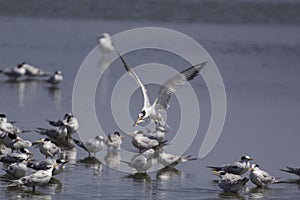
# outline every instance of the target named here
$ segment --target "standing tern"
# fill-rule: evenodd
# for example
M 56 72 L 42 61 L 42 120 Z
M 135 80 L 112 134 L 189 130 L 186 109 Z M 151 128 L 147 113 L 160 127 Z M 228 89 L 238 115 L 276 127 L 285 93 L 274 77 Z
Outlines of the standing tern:
M 130 163 L 128 163 L 129 166 L 133 168 L 138 172 L 136 173 L 144 173 L 153 166 L 153 158 L 155 151 L 153 149 L 149 149 L 143 153 L 133 157 Z
M 152 139 L 144 135 L 142 131 L 137 130 L 131 133 L 129 133 L 127 134 L 133 136 L 132 139 L 132 145 L 138 149 L 139 149 L 140 154 L 141 153 L 149 149 L 153 148 L 157 148 L 163 146 L 166 142 L 167 141 L 160 142 L 155 139 Z
M 152 105 L 150 103 L 146 88 L 145 87 L 139 78 L 130 66 L 126 62 L 122 56 L 118 53 L 119 56 L 126 71 L 130 73 L 130 74 L 136 81 L 139 87 L 141 87 L 144 99 L 143 107 L 141 111 L 138 116 L 138 119 L 135 121 L 134 126 L 140 123 L 149 118 L 153 120 L 158 125 L 165 127 L 166 122 L 162 115 L 161 115 L 160 111 L 168 109 L 170 101 L 171 96 L 176 92 L 177 87 L 183 85 L 187 82 L 191 80 L 198 75 L 201 70 L 207 63 L 207 61 L 196 65 L 189 68 L 181 72 L 175 76 L 167 80 L 160 88 L 156 99 Z
M 7 120 L 7 116 L 5 114 L 1 113 L 0 116 L 0 131 L 6 132 L 9 133 L 18 133 L 29 132 L 27 131 L 23 131 L 19 128 L 13 125 L 14 122 L 10 122 Z
M 37 128 L 36 132 L 40 133 L 40 134 L 48 136 L 56 145 L 62 148 L 66 149 L 70 149 L 74 147 L 73 141 L 72 137 L 69 137 L 67 128 L 63 125 L 49 129 L 41 128 Z
M 3 143 L 6 147 L 11 148 L 12 152 L 15 150 L 19 151 L 21 149 L 28 148 L 32 146 L 32 143 L 28 140 L 24 140 L 20 137 L 15 134 L 10 133 L 6 133 L 6 134 L 3 139 Z
M 53 85 L 57 85 L 63 81 L 63 75 L 62 71 L 58 70 L 56 71 L 55 71 L 53 75 L 50 77 L 49 78 L 47 81 L 49 83 Z
M 90 139 L 85 141 L 81 141 L 79 140 L 73 139 L 76 144 L 80 147 L 84 149 L 84 150 L 88 152 L 88 157 L 91 157 L 91 153 L 95 154 L 94 155 L 94 157 L 96 157 L 96 153 L 102 150 L 104 145 L 104 142 L 105 140 L 103 136 L 97 136 L 93 139 Z
M 6 173 L 11 177 L 15 179 L 18 179 L 25 176 L 27 172 L 27 161 L 21 161 L 23 162 L 14 163 L 10 164 L 7 168 L 6 170 L 5 168 Z
M 65 126 L 67 128 L 68 134 L 69 136 L 74 133 L 79 129 L 79 124 L 77 119 L 74 115 L 70 113 L 66 113 L 64 116 L 63 120 L 59 120 L 55 121 L 47 120 L 48 121 L 50 125 L 58 127 L 59 126 Z
M 31 78 L 34 77 L 42 77 L 49 76 L 52 74 L 48 72 L 46 72 L 43 70 L 29 64 L 25 62 L 22 63 L 19 65 L 22 65 L 24 69 L 25 67 L 26 73 L 25 71 L 25 75 Z
M 48 157 L 52 158 L 57 154 L 61 152 L 61 149 L 49 139 L 48 138 L 44 138 L 42 139 L 32 143 L 34 145 L 38 145 L 40 151 L 44 156 L 45 154 L 46 160 Z
M 32 190 L 34 193 L 36 185 L 37 186 L 43 186 L 47 184 L 48 184 L 52 177 L 52 172 L 53 170 L 56 166 L 56 164 L 52 165 L 48 165 L 46 170 L 40 170 L 28 176 L 23 177 L 17 180 L 14 180 L 7 186 L 11 187 L 18 186 L 26 185 L 24 186 L 32 187 Z
M 146 136 L 150 138 L 152 138 L 160 142 L 163 142 L 165 139 L 165 133 L 169 132 L 163 127 L 161 126 L 156 126 L 155 130 L 154 131 L 148 130 L 148 132 L 144 133 L 144 136 Z
M 243 178 L 241 176 L 229 173 L 227 173 L 223 171 L 215 172 L 215 174 L 221 178 L 218 183 L 219 187 L 221 188 L 226 192 L 232 193 L 236 193 L 244 188 L 244 187 L 249 180 L 247 177 Z
M 161 164 L 165 166 L 175 166 L 179 164 L 180 163 L 186 162 L 188 161 L 197 160 L 197 158 L 193 158 L 189 155 L 190 156 L 178 156 L 166 153 L 165 154 L 164 150 L 161 148 L 156 151 L 158 154 L 157 161 Z
M 108 137 L 105 143 L 107 145 L 108 151 L 118 152 L 116 151 L 119 150 L 121 146 L 123 139 L 123 134 L 122 136 L 119 132 L 115 131 L 117 132 L 114 132 L 114 134 L 108 134 Z
M 259 187 L 263 187 L 273 183 L 279 183 L 280 181 L 266 172 L 260 169 L 258 164 L 253 164 L 250 169 L 250 179 L 255 185 Z
M 229 173 L 238 175 L 242 175 L 247 172 L 250 168 L 251 166 L 249 161 L 254 159 L 246 155 L 246 156 L 242 156 L 240 161 L 239 162 L 235 162 L 230 164 L 226 164 L 220 167 L 208 166 L 207 167 L 212 169 L 212 171 L 223 171 Z
M 26 71 L 26 70 L 22 64 L 19 64 L 17 67 L 11 68 L 0 69 L 0 73 L 1 73 L 8 77 L 10 79 L 8 80 L 12 80 L 14 81 L 21 77 L 25 75 Z
M 52 172 L 52 176 L 54 176 L 61 173 L 62 172 L 64 168 L 66 163 L 68 163 L 68 161 L 63 159 L 55 159 L 57 160 L 51 159 L 47 159 L 39 162 L 32 161 L 28 161 L 27 167 L 31 168 L 35 170 L 47 170 L 47 167 L 50 165 L 52 165 L 56 164 L 56 166 L 53 170 Z
M 12 163 L 21 162 L 25 160 L 27 160 L 33 156 L 33 154 L 27 149 L 21 149 L 19 153 L 9 153 L 6 155 L 1 156 L 0 158 L 0 162 L 7 163 Z
M 292 168 L 294 167 L 288 167 L 287 165 L 286 169 L 279 169 L 282 171 L 294 174 L 300 177 L 300 167 Z
M 40 134 L 48 136 L 51 139 L 56 140 L 63 139 L 67 137 L 67 128 L 63 125 L 61 126 L 49 129 L 41 128 L 37 128 L 36 132 L 40 133 Z

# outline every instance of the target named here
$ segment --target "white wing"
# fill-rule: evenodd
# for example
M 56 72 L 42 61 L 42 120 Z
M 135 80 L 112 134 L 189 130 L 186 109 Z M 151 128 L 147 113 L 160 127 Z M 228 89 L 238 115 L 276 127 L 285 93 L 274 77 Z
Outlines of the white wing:
M 169 101 L 171 97 L 176 91 L 177 87 L 183 85 L 188 81 L 192 80 L 194 77 L 198 75 L 200 71 L 207 63 L 207 61 L 202 63 L 201 63 L 191 67 L 181 72 L 177 75 L 169 79 L 161 86 L 157 97 L 155 101 L 155 105 L 159 108 L 157 109 L 163 109 L 167 110 L 169 106 Z
M 132 77 L 136 80 L 137 84 L 141 87 L 144 98 L 144 107 L 149 107 L 151 106 L 147 92 L 146 88 L 144 86 L 139 78 L 129 65 L 128 65 L 124 59 L 119 53 L 120 52 L 117 52 L 127 72 L 129 72 Z

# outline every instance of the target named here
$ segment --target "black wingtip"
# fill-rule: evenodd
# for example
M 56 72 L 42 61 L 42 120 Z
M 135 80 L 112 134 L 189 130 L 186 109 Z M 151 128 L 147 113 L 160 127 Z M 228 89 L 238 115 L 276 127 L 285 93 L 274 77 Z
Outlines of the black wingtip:
M 126 71 L 130 71 L 131 69 L 131 67 L 127 64 L 125 60 L 119 52 L 117 49 L 116 51 L 118 55 L 121 60 L 122 63 L 126 70 Z
M 203 62 L 192 67 L 195 67 L 199 72 L 208 62 L 209 61 L 204 61 L 206 62 Z

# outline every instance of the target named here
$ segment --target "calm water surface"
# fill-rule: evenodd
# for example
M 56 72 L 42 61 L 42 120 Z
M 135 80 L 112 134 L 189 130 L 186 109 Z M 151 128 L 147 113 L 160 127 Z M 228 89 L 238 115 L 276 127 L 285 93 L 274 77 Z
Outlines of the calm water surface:
M 66 167 L 65 172 L 55 177 L 48 186 L 38 188 L 34 195 L 29 188 L 7 188 L 7 182 L 1 179 L 0 184 L 0 199 L 85 199 L 165 199 L 169 198 L 176 199 L 256 199 L 263 198 L 268 199 L 283 198 L 300 199 L 300 185 L 296 183 L 271 185 L 268 189 L 256 189 L 252 183 L 248 183 L 247 189 L 238 195 L 225 195 L 213 180 L 215 178 L 205 166 L 231 162 L 239 159 L 242 154 L 250 154 L 261 167 L 275 176 L 287 180 L 297 178 L 277 170 L 286 166 L 300 166 L 299 153 L 300 78 L 300 29 L 298 25 L 280 23 L 276 24 L 240 24 L 236 23 L 220 24 L 196 22 L 161 22 L 148 20 L 144 21 L 87 19 L 36 18 L 32 16 L 25 18 L 7 16 L 0 17 L 0 67 L 11 67 L 21 62 L 26 61 L 50 71 L 61 69 L 64 73 L 64 82 L 57 88 L 50 88 L 44 81 L 7 82 L 4 76 L 0 76 L 0 110 L 8 115 L 9 119 L 18 121 L 18 126 L 33 130 L 38 127 L 49 127 L 44 119 L 56 119 L 72 111 L 72 90 L 77 70 L 85 57 L 97 44 L 97 34 L 104 32 L 115 34 L 134 27 L 155 26 L 170 28 L 183 32 L 202 44 L 215 61 L 223 77 L 228 99 L 226 122 L 220 139 L 211 153 L 203 159 L 180 165 L 175 169 L 154 172 L 141 176 L 133 176 L 128 173 L 119 172 L 111 169 L 104 164 L 107 160 L 105 153 L 97 158 L 104 163 L 85 159 L 88 154 L 80 149 L 74 152 L 69 152 L 68 156 L 74 158 Z M 96 95 L 96 110 L 104 130 L 108 133 L 118 130 L 109 108 L 112 88 L 124 71 L 118 62 L 114 62 L 99 83 Z M 197 137 L 186 153 L 196 157 L 210 119 L 210 99 L 204 81 L 199 77 L 191 82 L 200 102 L 201 116 L 200 128 Z M 171 54 L 153 50 L 141 50 L 126 55 L 128 62 L 133 66 L 151 62 L 157 62 L 171 66 L 180 71 L 189 65 L 183 60 Z M 176 99 L 172 99 L 170 126 L 176 129 L 178 106 Z M 143 103 L 140 93 L 136 92 L 130 106 L 133 118 L 140 108 L 134 105 Z M 42 137 L 35 132 L 23 134 L 24 138 L 32 140 Z M 133 150 L 130 144 L 130 138 L 125 138 L 123 149 Z M 156 93 L 158 87 L 150 86 L 149 93 Z M 32 148 L 38 159 L 43 159 L 36 149 Z M 173 138 L 169 134 L 168 139 Z

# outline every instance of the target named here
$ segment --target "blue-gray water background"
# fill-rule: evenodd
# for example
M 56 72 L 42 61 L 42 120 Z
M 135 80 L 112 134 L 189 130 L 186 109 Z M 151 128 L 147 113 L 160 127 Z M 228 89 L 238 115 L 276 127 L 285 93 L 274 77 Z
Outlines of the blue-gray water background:
M 33 130 L 37 127 L 49 127 L 44 119 L 56 119 L 72 111 L 72 90 L 77 70 L 85 57 L 97 44 L 97 35 L 103 32 L 114 34 L 133 28 L 151 26 L 170 28 L 184 33 L 195 39 L 205 48 L 215 61 L 223 77 L 228 101 L 226 122 L 220 139 L 211 153 L 204 159 L 180 165 L 169 180 L 161 180 L 158 173 L 151 173 L 140 181 L 136 178 L 126 178 L 128 174 L 112 170 L 104 165 L 92 165 L 76 162 L 68 165 L 65 172 L 55 177 L 58 181 L 46 187 L 39 187 L 36 194 L 32 194 L 29 188 L 9 189 L 6 182 L 0 181 L 0 199 L 14 199 L 26 197 L 28 199 L 133 199 L 162 199 L 171 198 L 175 199 L 262 198 L 290 198 L 295 199 L 300 198 L 300 190 L 298 184 L 277 184 L 263 190 L 255 190 L 254 184 L 248 183 L 248 190 L 237 196 L 225 196 L 216 184 L 212 182 L 213 176 L 205 166 L 237 161 L 242 154 L 250 154 L 261 167 L 275 176 L 286 180 L 297 177 L 279 171 L 283 166 L 300 166 L 299 156 L 300 76 L 300 27 L 300 2 L 295 0 L 255 1 L 240 0 L 228 1 L 199 1 L 193 0 L 157 1 L 33 1 L 0 1 L 0 68 L 11 67 L 21 62 L 25 61 L 49 71 L 62 69 L 65 79 L 58 89 L 50 89 L 45 82 L 33 81 L 14 83 L 6 82 L 6 77 L 0 76 L 0 112 L 6 113 L 10 119 L 18 121 L 18 126 Z M 188 64 L 176 56 L 164 52 L 145 50 L 130 53 L 126 58 L 132 66 L 152 62 L 162 63 L 173 67 L 178 70 L 184 69 Z M 202 78 L 197 78 L 190 83 L 198 91 L 201 113 L 201 126 L 197 138 L 186 153 L 196 157 L 209 121 L 210 109 L 209 96 Z M 116 61 L 99 84 L 95 102 L 106 102 L 105 98 L 110 99 L 110 91 L 116 81 L 125 71 Z M 96 104 L 98 114 L 107 133 L 119 130 L 113 120 L 106 104 Z M 34 140 L 42 137 L 35 133 L 23 134 L 24 138 Z M 76 161 L 83 159 L 87 154 L 78 149 Z M 126 137 L 124 147 L 131 150 L 130 139 Z M 133 105 L 131 109 L 133 118 L 140 108 Z M 141 96 L 136 92 L 135 97 L 142 103 Z M 34 148 L 38 158 L 42 158 Z

